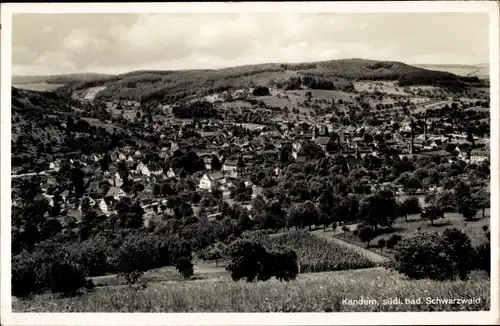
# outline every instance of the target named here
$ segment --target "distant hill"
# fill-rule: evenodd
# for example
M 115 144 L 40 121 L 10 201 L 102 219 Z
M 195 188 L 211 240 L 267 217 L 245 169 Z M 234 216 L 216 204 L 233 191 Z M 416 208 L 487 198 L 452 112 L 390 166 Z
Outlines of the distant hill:
M 360 80 L 389 80 L 398 81 L 400 86 L 429 85 L 450 88 L 462 88 L 468 85 L 481 82 L 476 77 L 460 76 L 449 72 L 426 69 L 405 64 L 401 62 L 368 60 L 364 59 L 342 59 L 308 63 L 297 63 L 293 64 L 273 63 L 241 66 L 214 70 L 143 71 L 134 71 L 129 73 L 113 76 L 99 75 L 85 77 L 72 75 L 59 77 L 68 79 L 66 85 L 55 91 L 61 95 L 74 95 L 80 93 L 84 94 L 90 88 L 99 90 L 95 96 L 96 99 L 131 99 L 138 100 L 144 103 L 155 102 L 173 102 L 192 95 L 206 95 L 233 88 L 244 88 L 262 85 L 282 87 L 288 87 L 291 83 L 293 87 L 302 86 L 315 89 L 324 89 L 353 90 L 353 81 Z M 53 81 L 62 81 L 52 76 Z
M 464 76 L 475 77 L 487 79 L 489 78 L 489 64 L 467 65 L 440 64 L 417 64 L 414 66 L 426 69 L 449 72 L 457 75 Z
M 43 83 L 52 84 L 65 84 L 79 82 L 79 83 L 84 82 L 108 79 L 112 76 L 110 75 L 94 73 L 79 73 L 77 74 L 54 75 L 44 76 L 12 76 L 12 84 L 39 84 Z

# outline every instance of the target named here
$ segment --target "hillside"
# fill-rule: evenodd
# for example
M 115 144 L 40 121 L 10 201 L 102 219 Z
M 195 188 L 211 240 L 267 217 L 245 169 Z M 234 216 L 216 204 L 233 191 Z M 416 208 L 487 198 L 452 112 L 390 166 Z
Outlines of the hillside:
M 144 103 L 153 102 L 172 102 L 190 95 L 206 95 L 231 88 L 236 89 L 264 85 L 283 87 L 305 87 L 313 89 L 348 90 L 354 90 L 352 81 L 361 80 L 387 80 L 398 81 L 400 86 L 423 85 L 430 85 L 452 89 L 460 89 L 467 85 L 481 83 L 477 77 L 463 77 L 447 72 L 430 70 L 408 65 L 400 62 L 367 60 L 363 59 L 343 59 L 310 63 L 286 64 L 274 63 L 242 66 L 215 70 L 144 71 L 136 71 L 107 78 L 100 78 L 90 79 L 85 82 L 77 81 L 75 77 L 73 81 L 57 90 L 59 94 L 70 95 L 92 88 L 100 87 L 100 91 L 95 95 L 95 99 L 132 99 L 139 100 Z
M 100 74 L 94 73 L 83 73 L 79 74 L 56 75 L 44 76 L 12 76 L 12 84 L 20 84 L 18 85 L 27 84 L 38 84 L 42 83 L 53 84 L 62 84 L 64 85 L 70 83 L 80 83 L 90 81 L 99 80 L 103 80 L 110 79 L 111 75 Z
M 476 77 L 483 79 L 489 79 L 489 64 L 469 65 L 463 65 L 441 64 L 417 64 L 416 67 L 433 70 L 448 72 L 461 76 Z

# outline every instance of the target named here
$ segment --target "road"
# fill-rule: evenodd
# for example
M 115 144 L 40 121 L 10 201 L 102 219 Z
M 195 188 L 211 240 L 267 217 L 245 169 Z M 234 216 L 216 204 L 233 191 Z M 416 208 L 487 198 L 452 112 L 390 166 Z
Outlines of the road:
M 11 178 L 17 178 L 31 176 L 40 175 L 44 175 L 55 170 L 51 169 L 49 170 L 43 171 L 36 173 L 38 172 L 33 172 L 21 174 L 17 174 L 11 175 Z
M 377 253 L 364 248 L 359 246 L 337 238 L 333 237 L 330 232 L 326 233 L 321 230 L 316 230 L 311 233 L 315 235 L 328 241 L 333 242 L 341 246 L 347 247 L 357 252 L 366 257 L 371 261 L 378 265 L 378 264 L 382 264 L 388 262 L 389 260 L 388 258 Z

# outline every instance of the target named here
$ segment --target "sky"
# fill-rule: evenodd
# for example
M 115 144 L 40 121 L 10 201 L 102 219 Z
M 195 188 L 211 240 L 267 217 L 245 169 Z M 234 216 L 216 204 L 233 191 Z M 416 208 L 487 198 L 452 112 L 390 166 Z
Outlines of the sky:
M 410 64 L 480 64 L 489 62 L 488 14 L 482 13 L 323 13 L 319 14 L 269 13 L 164 13 L 158 14 L 14 14 L 12 20 L 12 74 L 17 75 L 42 75 L 87 72 L 116 74 L 137 70 L 215 69 L 224 67 L 273 62 L 285 63 L 306 62 L 347 58 L 359 58 L 379 60 L 400 61 Z

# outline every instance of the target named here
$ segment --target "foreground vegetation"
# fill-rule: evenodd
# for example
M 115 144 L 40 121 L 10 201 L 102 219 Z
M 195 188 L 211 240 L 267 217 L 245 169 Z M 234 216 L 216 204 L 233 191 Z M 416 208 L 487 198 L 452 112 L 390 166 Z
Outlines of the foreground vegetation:
M 13 311 L 33 312 L 37 311 L 52 312 L 324 312 L 409 311 L 433 311 L 490 310 L 489 291 L 489 280 L 479 277 L 475 280 L 441 282 L 425 280 L 407 280 L 399 275 L 380 268 L 359 270 L 308 274 L 302 274 L 295 281 L 285 282 L 272 281 L 251 283 L 243 282 L 234 282 L 229 279 L 175 282 L 150 284 L 147 288 L 134 288 L 126 286 L 103 287 L 74 298 L 63 298 L 50 294 L 41 295 L 29 300 L 21 300 L 13 302 Z M 365 305 L 353 306 L 342 304 L 342 299 L 358 299 L 362 296 L 380 301 L 391 298 L 427 298 L 480 298 L 480 304 L 448 305 L 444 304 L 398 305 Z

